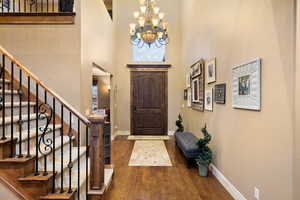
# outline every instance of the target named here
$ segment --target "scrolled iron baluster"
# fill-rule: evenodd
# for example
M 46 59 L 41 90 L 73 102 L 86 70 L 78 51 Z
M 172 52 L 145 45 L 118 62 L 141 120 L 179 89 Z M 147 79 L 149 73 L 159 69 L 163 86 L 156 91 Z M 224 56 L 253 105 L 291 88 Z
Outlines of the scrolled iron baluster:
M 38 118 L 39 120 L 43 120 L 46 119 L 46 123 L 45 127 L 39 127 L 39 131 L 43 132 L 42 133 L 39 139 L 38 146 L 39 151 L 43 156 L 44 154 L 44 171 L 43 175 L 46 176 L 48 175 L 47 168 L 47 155 L 51 153 L 52 152 L 54 148 L 53 146 L 53 142 L 52 138 L 49 138 L 45 139 L 46 133 L 47 133 L 53 130 L 49 126 L 53 116 L 53 111 L 51 107 L 47 104 L 46 104 L 42 103 L 44 104 L 39 105 L 38 110 L 39 111 Z M 42 148 L 43 145 L 43 150 Z
M 53 113 L 52 108 L 47 104 L 40 104 L 38 108 L 39 112 L 38 117 L 39 120 L 43 120 L 46 119 L 46 123 L 45 127 L 39 127 L 39 131 L 43 132 L 42 133 L 38 144 L 39 148 L 39 152 L 44 155 L 48 155 L 50 151 L 51 153 L 53 149 L 52 145 L 53 143 L 53 142 L 51 138 L 45 139 L 46 132 L 47 133 L 53 130 L 49 126 L 49 125 L 52 119 Z M 43 144 L 45 145 L 44 150 L 44 152 L 41 148 L 42 143 Z M 49 115 L 47 114 L 50 113 Z

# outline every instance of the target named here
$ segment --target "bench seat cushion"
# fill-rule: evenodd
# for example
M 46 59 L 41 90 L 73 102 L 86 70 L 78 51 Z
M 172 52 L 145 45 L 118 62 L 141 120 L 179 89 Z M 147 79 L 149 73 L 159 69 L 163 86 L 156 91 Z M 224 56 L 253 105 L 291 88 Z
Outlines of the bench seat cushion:
M 198 138 L 191 133 L 189 132 L 176 132 L 175 135 L 176 142 L 178 146 L 182 151 L 186 158 L 196 158 L 199 154 L 199 149 L 197 145 Z

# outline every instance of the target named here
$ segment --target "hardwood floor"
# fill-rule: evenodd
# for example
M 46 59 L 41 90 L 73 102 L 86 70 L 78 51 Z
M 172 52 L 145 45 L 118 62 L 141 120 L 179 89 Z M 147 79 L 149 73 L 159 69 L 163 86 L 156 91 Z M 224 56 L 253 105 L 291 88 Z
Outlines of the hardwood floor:
M 129 167 L 128 164 L 134 144 L 134 141 L 125 140 L 125 137 L 117 137 L 112 144 L 112 160 L 115 167 L 115 173 L 113 181 L 109 191 L 106 193 L 105 200 L 234 200 L 218 181 L 211 175 L 207 178 L 203 178 L 199 176 L 196 168 L 188 169 L 184 159 L 180 152 L 175 145 L 174 139 L 165 142 L 169 154 L 173 165 L 172 167 Z

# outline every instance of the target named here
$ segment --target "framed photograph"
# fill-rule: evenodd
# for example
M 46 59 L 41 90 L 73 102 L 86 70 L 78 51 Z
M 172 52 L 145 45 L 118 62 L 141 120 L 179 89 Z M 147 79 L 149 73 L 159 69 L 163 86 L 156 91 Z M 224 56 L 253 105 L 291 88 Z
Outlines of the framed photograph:
M 213 89 L 211 88 L 207 88 L 205 91 L 205 110 L 209 111 L 213 111 Z
M 191 74 L 189 71 L 186 75 L 186 88 L 190 88 L 191 86 Z
M 191 77 L 194 78 L 200 76 L 203 72 L 202 73 L 203 67 L 202 69 L 201 64 L 202 63 L 199 62 L 195 63 L 195 64 L 191 66 Z
M 203 112 L 204 111 L 204 107 L 205 81 L 205 63 L 203 59 L 201 59 L 196 63 L 191 66 L 191 91 L 191 105 L 192 109 Z
M 216 85 L 215 86 L 215 102 L 218 104 L 225 104 L 226 102 L 226 84 L 218 84 Z
M 216 82 L 216 58 L 214 58 L 206 62 L 206 75 L 207 83 L 210 84 L 208 83 L 212 83 Z
M 187 100 L 187 92 L 188 92 L 186 88 L 184 91 L 184 100 Z
M 200 99 L 199 92 L 199 79 L 193 79 L 192 82 L 192 102 L 194 102 L 198 103 Z
M 191 88 L 188 88 L 187 91 L 187 107 L 191 107 L 192 105 L 192 99 Z
M 259 58 L 252 61 L 233 67 L 232 81 L 233 103 L 233 108 L 246 109 L 250 110 L 254 110 L 261 111 L 261 59 Z

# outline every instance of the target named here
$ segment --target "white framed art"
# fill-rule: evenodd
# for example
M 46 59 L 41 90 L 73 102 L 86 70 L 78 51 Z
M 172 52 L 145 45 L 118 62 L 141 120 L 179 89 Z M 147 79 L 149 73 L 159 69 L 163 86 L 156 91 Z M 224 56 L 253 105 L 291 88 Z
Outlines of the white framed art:
M 211 88 L 206 88 L 205 91 L 205 110 L 209 111 L 213 111 L 213 89 Z
M 193 79 L 192 82 L 192 102 L 198 102 L 200 101 L 199 88 L 199 79 Z
M 211 83 L 217 82 L 216 81 L 216 58 L 215 58 L 208 60 L 206 63 L 205 70 L 206 68 L 206 79 L 208 84 Z
M 261 111 L 261 58 L 256 59 L 234 67 L 232 75 L 232 88 L 233 98 L 232 103 L 233 108 L 246 109 L 250 110 L 254 110 Z
M 191 86 L 191 74 L 189 71 L 186 75 L 186 88 L 190 88 Z
M 189 109 L 192 105 L 192 99 L 191 88 L 188 88 L 187 91 L 187 107 L 189 107 Z

